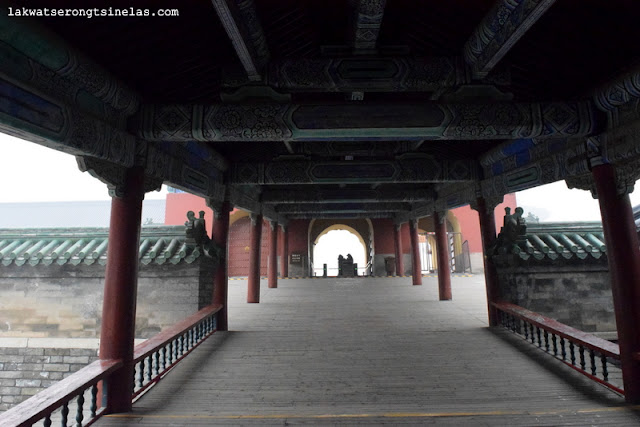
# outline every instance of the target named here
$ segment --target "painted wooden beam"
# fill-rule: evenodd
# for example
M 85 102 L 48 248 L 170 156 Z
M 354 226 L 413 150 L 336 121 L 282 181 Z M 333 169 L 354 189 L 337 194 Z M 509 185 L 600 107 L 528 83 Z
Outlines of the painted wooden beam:
M 286 215 L 287 220 L 306 219 L 352 219 L 367 218 L 371 219 L 386 218 L 390 219 L 395 218 L 396 212 L 386 212 L 378 211 L 380 212 L 352 213 L 316 213 L 294 214 Z
M 466 43 L 463 52 L 465 60 L 472 68 L 473 78 L 480 79 L 486 77 L 496 65 L 516 43 L 535 23 L 555 2 L 555 0 L 497 0 L 496 4 L 484 18 Z
M 640 120 L 640 113 L 638 107 L 640 103 L 640 68 L 635 68 L 617 77 L 594 91 L 593 98 L 594 102 L 599 109 L 606 112 L 608 120 L 607 125 L 609 130 L 618 127 L 637 122 Z
M 20 81 L 43 92 L 55 94 L 56 98 L 63 100 L 79 109 L 107 116 L 128 116 L 135 112 L 141 104 L 139 95 L 123 84 L 106 70 L 70 45 L 55 33 L 42 26 L 34 19 L 9 17 L 7 7 L 0 7 L 0 74 L 10 81 Z
M 422 203 L 417 203 L 412 205 L 412 209 L 408 212 L 400 212 L 395 217 L 395 223 L 403 223 L 415 219 L 430 216 L 435 212 L 442 212 L 471 203 L 480 193 L 480 186 L 478 182 L 458 182 L 456 183 L 450 183 L 442 184 L 437 192 L 437 197 L 435 200 Z
M 599 126 L 595 107 L 589 102 L 551 103 L 518 103 L 450 104 L 427 102 L 417 103 L 413 102 L 389 104 L 377 103 L 348 103 L 286 104 L 266 102 L 256 103 L 193 105 L 147 105 L 136 119 L 131 122 L 132 131 L 149 141 L 274 141 L 391 140 L 424 139 L 461 140 L 476 139 L 514 139 L 518 138 L 588 136 Z
M 69 105 L 62 100 L 40 94 L 32 88 L 14 83 L 0 76 L 0 131 L 7 134 L 74 155 L 86 155 L 110 162 L 123 167 L 130 167 L 134 165 L 137 147 L 137 138 L 109 123 L 96 119 L 73 105 Z
M 42 145 L 77 156 L 81 159 L 81 168 L 101 177 L 107 176 L 114 183 L 122 178 L 124 169 L 136 164 L 143 166 L 147 182 L 160 183 L 167 182 L 176 187 L 206 197 L 217 197 L 222 187 L 222 175 L 228 166 L 225 159 L 204 143 L 196 141 L 187 141 L 182 144 L 150 143 L 126 132 L 126 117 L 138 109 L 140 97 L 119 82 L 105 70 L 76 51 L 58 37 L 25 18 L 9 19 L 0 11 L 0 121 L 0 131 Z
M 0 131 L 7 134 L 76 156 L 91 158 L 94 166 L 103 170 L 110 170 L 109 174 L 122 176 L 122 169 L 138 164 L 144 167 L 145 175 L 154 181 L 166 182 L 174 186 L 201 196 L 221 199 L 224 193 L 223 174 L 228 167 L 227 161 L 210 147 L 201 142 L 195 141 L 180 143 L 148 142 L 138 138 L 113 124 L 101 120 L 62 100 L 40 94 L 36 88 L 25 87 L 0 78 Z
M 156 183 L 166 182 L 176 187 L 206 197 L 220 198 L 220 194 L 225 192 L 222 183 L 224 164 L 221 160 L 190 149 L 190 145 L 176 144 L 148 143 L 85 114 L 70 106 L 59 104 L 6 83 L 0 80 L 0 101 L 7 109 L 0 109 L 0 132 L 1 132 L 79 157 L 91 162 L 91 166 L 80 168 L 84 171 L 106 170 L 115 181 L 122 176 L 123 170 L 136 164 L 142 165 L 146 176 Z
M 386 0 L 357 0 L 353 11 L 352 24 L 350 31 L 350 44 L 355 54 L 363 54 L 371 52 L 375 50 L 384 14 L 384 9 L 386 4 Z
M 292 204 L 280 205 L 275 208 L 276 212 L 283 214 L 327 213 L 353 213 L 384 212 L 394 212 L 409 211 L 412 206 L 408 203 L 391 203 L 387 202 L 371 203 L 341 203 L 331 204 L 333 203 Z
M 234 207 L 253 213 L 261 213 L 261 205 L 259 199 L 259 193 L 256 189 L 248 187 L 230 186 L 229 189 L 229 201 Z
M 262 214 L 265 219 L 277 222 L 285 227 L 288 223 L 287 218 L 283 215 L 277 213 L 272 205 L 265 205 L 261 204 L 259 191 L 257 187 L 247 186 L 229 186 L 228 191 L 229 201 L 234 207 L 256 214 Z
M 263 77 L 263 70 L 270 57 L 262 27 L 258 18 L 256 8 L 253 0 L 212 0 L 213 5 L 227 34 L 228 35 L 249 79 L 253 81 L 261 81 Z
M 271 60 L 266 71 L 265 84 L 278 91 L 287 93 L 298 92 L 351 92 L 355 91 L 396 92 L 435 92 L 477 82 L 472 78 L 470 68 L 461 56 L 449 57 L 387 57 L 353 56 L 347 57 L 298 58 L 280 58 Z M 480 83 L 499 86 L 508 86 L 512 83 L 509 70 L 497 71 L 491 74 L 491 79 Z M 250 83 L 238 78 L 233 70 L 229 70 L 223 75 L 229 75 L 227 79 L 222 81 L 222 86 L 230 91 L 241 88 Z
M 379 189 L 322 189 L 311 187 L 304 190 L 267 190 L 262 193 L 261 198 L 261 202 L 265 204 L 287 204 L 310 203 L 347 203 L 351 202 L 364 203 L 391 202 L 422 202 L 433 200 L 437 194 L 431 189 L 426 188 L 413 190 L 395 189 L 387 189 L 383 190 Z
M 451 160 L 439 159 L 432 156 L 415 154 L 398 156 L 396 160 L 378 161 L 315 161 L 304 159 L 277 160 L 269 163 L 258 163 L 252 162 L 236 163 L 231 167 L 228 182 L 233 185 L 294 184 L 348 183 L 360 184 L 365 183 L 428 183 L 432 182 L 473 181 L 479 178 L 477 164 L 474 160 Z

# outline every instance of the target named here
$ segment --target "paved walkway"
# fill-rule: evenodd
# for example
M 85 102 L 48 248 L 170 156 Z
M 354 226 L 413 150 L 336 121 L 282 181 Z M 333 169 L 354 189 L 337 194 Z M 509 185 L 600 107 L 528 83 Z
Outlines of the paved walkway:
M 431 425 L 638 425 L 640 416 L 623 403 L 622 398 L 574 373 L 571 369 L 506 331 L 487 329 L 483 277 L 453 278 L 453 302 L 438 302 L 436 278 L 425 278 L 423 286 L 411 286 L 411 278 L 374 278 L 295 280 L 281 280 L 278 289 L 268 289 L 264 280 L 260 304 L 246 304 L 246 281 L 230 281 L 230 332 L 216 334 L 182 362 L 158 385 L 137 402 L 132 413 L 106 417 L 96 424 L 100 426 L 287 425 Z

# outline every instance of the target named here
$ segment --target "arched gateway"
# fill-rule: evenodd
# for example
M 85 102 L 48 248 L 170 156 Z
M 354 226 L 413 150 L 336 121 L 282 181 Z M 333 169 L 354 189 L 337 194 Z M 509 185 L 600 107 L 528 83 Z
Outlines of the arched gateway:
M 359 275 L 371 275 L 370 260 L 374 251 L 373 242 L 373 230 L 370 221 L 362 220 L 350 221 L 348 220 L 334 223 L 334 224 L 327 226 L 325 221 L 311 221 L 309 225 L 309 242 L 310 246 L 309 251 L 313 275 L 328 275 L 333 276 L 345 273 L 337 270 L 339 268 L 336 259 L 340 256 L 344 256 L 348 255 L 347 247 L 343 246 L 340 240 L 332 240 L 331 255 L 335 259 L 330 263 L 333 270 L 325 272 L 322 270 L 323 266 L 320 261 L 316 256 L 317 245 L 322 237 L 333 231 L 342 230 L 353 235 L 359 241 L 364 257 L 359 265 L 357 260 L 361 257 L 353 255 L 359 267 L 357 273 Z M 353 225 L 347 225 L 343 222 L 351 223 Z M 317 231 L 326 226 L 323 231 Z

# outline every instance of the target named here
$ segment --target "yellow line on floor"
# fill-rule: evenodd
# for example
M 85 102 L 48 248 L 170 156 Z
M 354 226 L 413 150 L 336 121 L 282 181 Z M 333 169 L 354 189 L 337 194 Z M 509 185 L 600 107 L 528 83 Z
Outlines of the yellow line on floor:
M 111 418 L 144 418 L 167 419 L 218 419 L 222 420 L 229 419 L 298 419 L 365 418 L 433 418 L 487 416 L 498 416 L 529 415 L 534 416 L 557 415 L 576 413 L 576 414 L 612 412 L 617 412 L 631 410 L 640 410 L 640 405 L 630 406 L 619 406 L 598 408 L 568 409 L 546 411 L 514 410 L 501 411 L 457 412 L 394 412 L 375 414 L 368 413 L 360 414 L 294 414 L 220 415 L 177 415 L 113 414 L 105 416 Z

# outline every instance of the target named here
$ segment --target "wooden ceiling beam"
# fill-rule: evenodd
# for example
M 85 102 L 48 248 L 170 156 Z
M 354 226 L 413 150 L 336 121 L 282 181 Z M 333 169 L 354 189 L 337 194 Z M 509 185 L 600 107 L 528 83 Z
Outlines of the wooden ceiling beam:
M 355 91 L 378 92 L 432 92 L 471 83 L 469 70 L 461 57 L 384 57 L 353 56 L 349 57 L 297 58 L 288 57 L 270 62 L 264 83 L 277 90 L 287 92 L 350 92 Z M 248 83 L 232 77 L 221 83 L 226 90 L 233 90 Z M 505 74 L 497 77 L 491 83 L 507 87 L 510 83 L 509 74 Z M 228 71 L 222 75 L 234 76 L 234 72 Z
M 496 65 L 516 43 L 556 1 L 554 0 L 497 0 L 496 4 L 483 19 L 464 46 L 463 52 L 465 60 L 472 67 L 472 74 L 475 79 L 481 79 L 486 77 Z
M 479 176 L 478 163 L 473 160 L 446 160 L 423 154 L 408 154 L 399 156 L 393 160 L 361 161 L 334 161 L 310 160 L 303 158 L 277 159 L 267 163 L 247 162 L 234 163 L 229 171 L 228 183 L 234 185 L 286 185 L 309 184 L 354 184 L 399 183 L 464 182 L 477 180 Z
M 308 204 L 335 203 L 349 203 L 351 202 L 362 203 L 395 202 L 424 202 L 432 200 L 436 197 L 436 193 L 430 188 L 426 187 L 421 189 L 407 190 L 401 188 L 387 189 L 356 189 L 352 188 L 336 189 L 330 189 L 310 188 L 303 190 L 290 190 L 286 189 L 278 190 L 264 190 L 261 196 L 261 200 L 263 204 L 295 204 L 304 203 Z
M 492 140 L 543 137 L 575 137 L 591 135 L 601 124 L 596 108 L 589 102 L 549 103 L 498 103 L 474 104 L 425 102 L 385 103 L 335 103 L 293 104 L 269 102 L 247 103 L 221 103 L 205 105 L 145 105 L 136 119 L 130 121 L 130 131 L 149 141 L 240 141 L 249 142 L 272 141 L 351 141 L 374 140 L 398 141 L 415 140 Z
M 391 219 L 396 218 L 397 212 L 385 212 L 379 211 L 377 212 L 347 213 L 306 213 L 285 215 L 288 220 L 309 219 L 355 219 L 366 218 L 370 219 L 383 218 L 387 218 Z
M 349 42 L 354 54 L 367 54 L 375 51 L 385 10 L 386 0 L 356 0 L 353 12 L 352 25 L 350 31 L 350 38 Z
M 307 213 L 316 214 L 337 213 L 335 214 L 346 213 L 390 212 L 409 212 L 412 206 L 408 203 L 379 202 L 377 203 L 355 203 L 332 204 L 325 203 L 321 204 L 291 204 L 276 206 L 275 211 L 280 214 L 303 214 Z
M 269 52 L 262 26 L 258 17 L 256 8 L 253 0 L 212 0 L 213 5 L 228 36 L 248 76 L 250 81 L 262 81 L 264 68 L 269 59 Z

